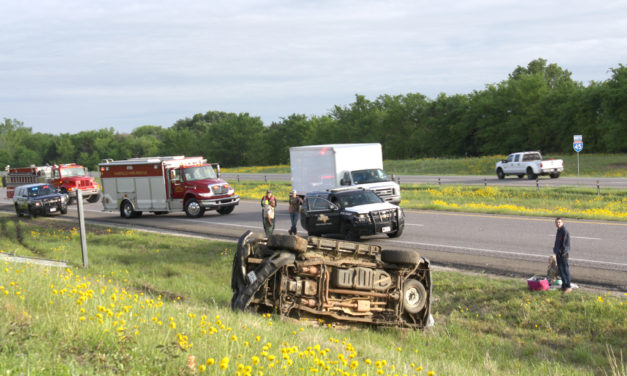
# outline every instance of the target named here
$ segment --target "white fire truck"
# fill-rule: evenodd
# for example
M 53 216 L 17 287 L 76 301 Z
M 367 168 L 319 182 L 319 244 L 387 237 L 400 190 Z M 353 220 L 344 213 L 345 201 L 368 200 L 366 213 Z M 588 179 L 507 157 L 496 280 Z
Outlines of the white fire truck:
M 227 182 L 220 178 L 219 164 L 209 164 L 201 157 L 167 156 L 160 157 L 136 158 L 116 161 L 106 160 L 99 164 L 103 196 L 103 205 L 105 210 L 115 211 L 119 210 L 121 216 L 126 218 L 139 217 L 145 211 L 152 212 L 158 215 L 173 211 L 184 210 L 189 217 L 201 217 L 206 210 L 216 210 L 221 214 L 229 214 L 239 202 L 239 196 L 234 194 L 234 190 Z

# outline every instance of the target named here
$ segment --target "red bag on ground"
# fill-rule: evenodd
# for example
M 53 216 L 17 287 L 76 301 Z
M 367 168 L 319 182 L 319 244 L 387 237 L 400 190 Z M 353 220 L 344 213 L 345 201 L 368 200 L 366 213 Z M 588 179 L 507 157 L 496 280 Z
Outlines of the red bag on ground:
M 547 278 L 543 276 L 533 276 L 527 280 L 529 289 L 533 291 L 540 290 L 549 290 L 549 284 Z

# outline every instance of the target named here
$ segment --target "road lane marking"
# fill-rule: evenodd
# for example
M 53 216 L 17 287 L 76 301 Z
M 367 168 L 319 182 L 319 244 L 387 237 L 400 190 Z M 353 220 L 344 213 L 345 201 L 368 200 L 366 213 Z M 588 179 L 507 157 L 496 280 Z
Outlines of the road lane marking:
M 420 246 L 437 247 L 454 249 L 459 250 L 464 250 L 481 252 L 499 254 L 522 256 L 536 258 L 546 259 L 548 255 L 540 255 L 532 254 L 516 251 L 502 251 L 490 249 L 455 246 L 449 245 L 414 242 L 397 240 L 388 240 L 391 242 L 403 244 L 415 245 Z M 571 258 L 568 260 L 573 261 L 591 263 L 603 265 L 607 265 L 623 267 L 627 267 L 627 264 L 600 261 L 574 258 Z
M 483 218 L 499 218 L 515 220 L 535 221 L 550 222 L 554 222 L 555 219 L 551 217 L 542 218 L 510 215 L 467 213 L 461 212 L 450 212 L 429 210 L 409 209 L 403 209 L 406 211 L 417 214 L 425 213 L 428 214 L 436 214 L 456 216 L 478 217 Z M 627 226 L 627 223 L 623 222 L 599 222 L 592 220 L 585 219 L 577 220 L 577 222 L 571 222 L 575 220 L 575 218 L 564 218 L 571 223 L 577 223 L 594 224 L 610 226 Z
M 592 240 L 603 240 L 600 238 L 592 237 L 574 236 L 571 235 L 570 237 L 574 239 Z M 555 234 L 550 234 L 547 236 L 554 238 L 555 236 Z

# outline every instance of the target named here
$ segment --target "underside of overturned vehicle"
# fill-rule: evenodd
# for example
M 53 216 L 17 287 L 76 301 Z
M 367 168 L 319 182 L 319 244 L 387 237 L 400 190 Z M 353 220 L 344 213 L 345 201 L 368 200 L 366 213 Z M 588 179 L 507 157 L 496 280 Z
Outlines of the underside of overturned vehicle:
M 272 235 L 267 238 L 249 231 L 241 236 L 234 259 L 231 285 L 233 290 L 232 309 L 264 313 L 273 313 L 300 320 L 337 324 L 357 324 L 414 328 L 422 328 L 430 324 L 431 279 L 429 261 L 421 257 L 417 251 L 407 250 L 382 250 L 380 246 L 316 237 L 303 238 L 296 236 Z

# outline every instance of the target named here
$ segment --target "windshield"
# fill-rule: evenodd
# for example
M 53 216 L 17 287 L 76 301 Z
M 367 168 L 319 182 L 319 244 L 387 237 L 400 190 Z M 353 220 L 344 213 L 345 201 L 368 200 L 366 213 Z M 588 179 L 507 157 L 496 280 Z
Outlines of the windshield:
M 351 173 L 354 183 L 357 184 L 374 183 L 381 182 L 390 181 L 390 179 L 385 172 L 381 169 L 368 169 L 366 170 L 358 170 Z
M 56 190 L 52 187 L 47 185 L 45 186 L 39 186 L 28 188 L 28 196 L 31 197 L 43 196 L 50 195 L 56 193 Z
M 218 178 L 213 168 L 209 165 L 204 166 L 194 167 L 188 167 L 184 169 L 184 175 L 186 181 L 190 181 L 208 179 L 213 179 Z
M 349 192 L 337 194 L 336 195 L 339 202 L 342 207 L 350 207 L 369 204 L 377 203 L 381 203 L 382 201 L 374 192 L 370 191 L 356 191 L 354 192 Z
M 62 178 L 75 177 L 81 177 L 86 175 L 85 170 L 83 167 L 75 167 L 71 168 L 64 168 L 60 169 L 60 173 Z

